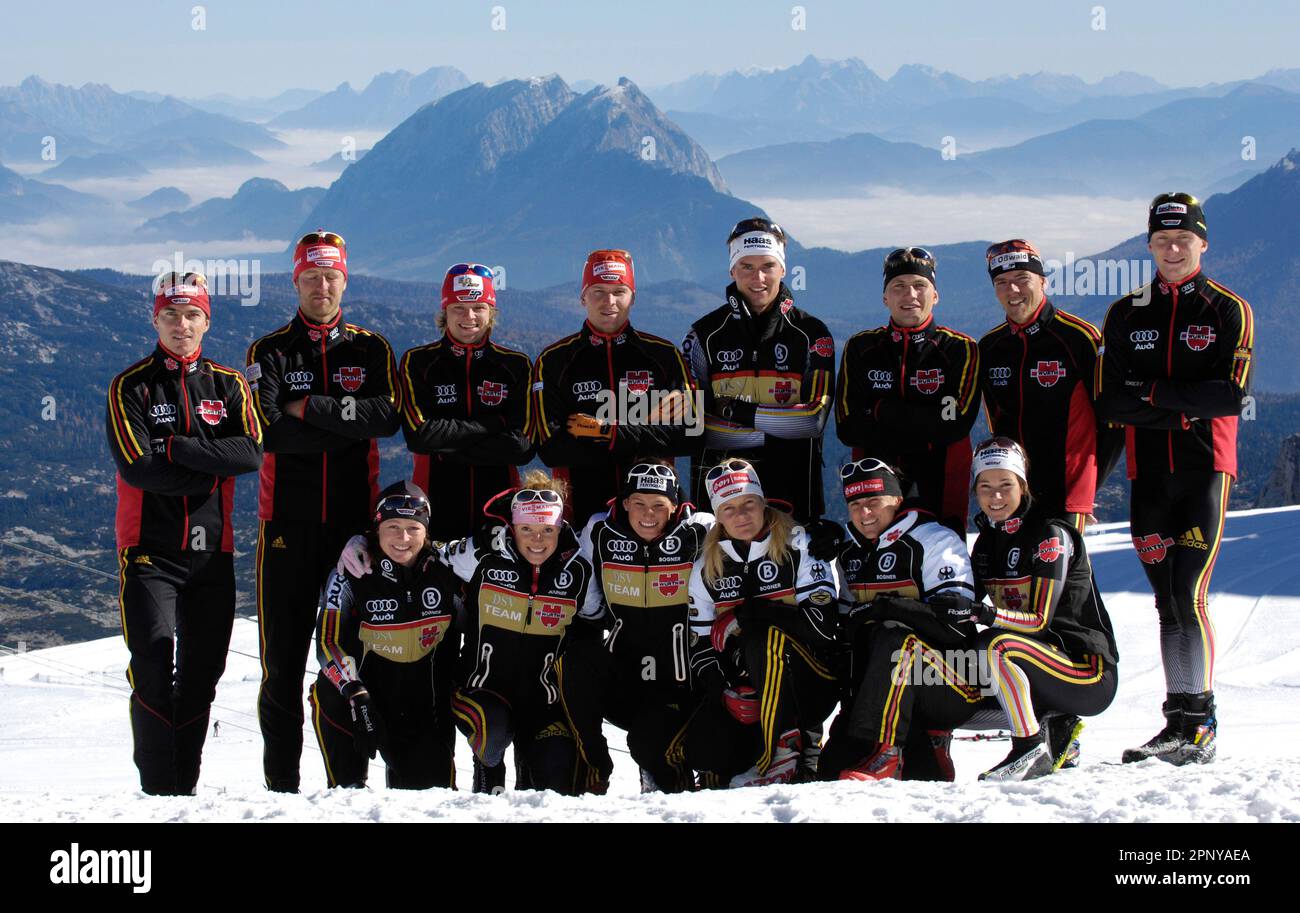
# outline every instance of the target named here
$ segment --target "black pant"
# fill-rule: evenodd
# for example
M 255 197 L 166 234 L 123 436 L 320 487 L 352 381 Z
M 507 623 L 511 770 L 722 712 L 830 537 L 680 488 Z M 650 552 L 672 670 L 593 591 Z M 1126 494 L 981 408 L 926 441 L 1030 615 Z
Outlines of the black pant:
M 263 521 L 260 528 L 257 555 L 257 602 L 263 679 L 258 694 L 258 716 L 264 744 L 263 767 L 268 788 L 293 791 L 299 786 L 299 766 L 303 740 L 305 672 L 322 589 L 330 570 L 336 566 L 344 543 L 357 531 L 353 528 Z
M 224 670 L 234 620 L 235 590 L 232 554 L 217 552 L 164 553 L 132 546 L 119 552 L 120 605 L 123 634 L 131 657 L 127 673 L 132 689 L 130 712 L 136 764 L 143 790 L 153 795 L 190 794 L 197 784 L 203 747 L 216 686 Z
M 1160 626 L 1160 643 L 1167 693 L 1194 694 L 1212 691 L 1215 650 L 1214 628 L 1208 613 L 1208 594 L 1211 575 L 1219 549 L 1231 483 L 1226 473 L 1183 471 L 1134 479 L 1131 490 L 1131 534 L 1155 597 Z
M 982 652 L 981 661 L 987 671 L 988 683 L 1006 714 L 1014 737 L 1027 737 L 1039 731 L 1038 715 L 1049 710 L 1081 716 L 1094 716 L 1104 711 L 1112 702 L 1117 685 L 1116 667 L 1095 655 L 1082 656 L 1076 661 L 1062 651 L 1031 637 L 998 629 L 988 629 L 978 635 L 975 646 Z
M 483 689 L 461 689 L 452 697 L 452 706 L 458 727 L 466 737 L 477 761 L 485 768 L 496 768 L 503 764 L 506 750 L 513 742 L 518 773 L 516 789 L 547 789 L 570 796 L 577 793 L 577 749 L 559 703 L 547 704 L 540 698 L 523 701 L 516 708 L 502 695 Z
M 569 643 L 555 666 L 562 702 L 582 761 L 594 769 L 598 778 L 607 781 L 614 766 L 601 725 L 605 719 L 627 732 L 627 746 L 634 761 L 650 775 L 663 792 L 678 792 L 693 786 L 693 778 L 677 752 L 676 761 L 670 759 L 673 745 L 685 727 L 695 703 L 690 691 L 683 688 L 667 688 L 640 680 L 640 665 L 633 657 L 612 655 L 598 640 L 576 640 Z
M 453 786 L 454 771 L 450 750 L 439 734 L 431 687 L 426 694 L 402 694 L 398 700 L 379 689 L 369 690 L 380 724 L 379 752 L 387 766 L 386 785 L 393 789 L 422 789 Z M 335 686 L 323 676 L 319 676 L 309 692 L 314 730 L 323 756 L 329 786 L 362 787 L 368 778 L 369 758 L 355 748 L 350 708 Z
M 978 654 L 973 651 L 943 651 L 930 646 L 908 627 L 893 621 L 872 623 L 865 639 L 866 664 L 855 661 L 855 669 L 861 670 L 853 699 L 847 711 L 844 734 L 857 742 L 901 746 L 907 742 L 914 718 L 930 729 L 950 730 L 964 723 L 984 702 L 978 686 Z

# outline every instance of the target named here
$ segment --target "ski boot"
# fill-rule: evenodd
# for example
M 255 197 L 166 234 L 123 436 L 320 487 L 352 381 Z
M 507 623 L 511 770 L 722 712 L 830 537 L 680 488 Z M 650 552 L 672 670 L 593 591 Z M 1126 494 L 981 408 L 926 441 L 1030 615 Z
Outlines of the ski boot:
M 1043 741 L 1041 730 L 1034 736 L 1012 739 L 1012 747 L 1006 758 L 996 766 L 978 776 L 979 781 L 1009 782 L 1033 779 L 1051 774 L 1054 769 L 1054 761 Z
M 1049 714 L 1043 721 L 1043 729 L 1048 752 L 1053 760 L 1055 770 L 1076 767 L 1080 753 L 1080 744 L 1079 737 L 1085 725 L 1079 717 L 1069 714 Z
M 785 731 L 779 738 L 770 763 L 765 771 L 760 771 L 756 765 L 745 772 L 732 777 L 729 788 L 740 788 L 793 782 L 797 774 L 801 755 L 801 738 L 799 729 Z
M 475 757 L 473 765 L 473 792 L 497 795 L 505 792 L 506 764 L 503 762 L 493 767 L 486 767 Z
M 839 780 L 873 781 L 874 780 L 901 779 L 904 765 L 902 752 L 899 747 L 891 745 L 880 745 L 872 755 L 853 766 L 842 771 L 839 776 Z
M 1162 758 L 1177 767 L 1192 764 L 1208 764 L 1214 760 L 1217 752 L 1215 741 L 1217 732 L 1216 710 L 1212 691 L 1201 694 L 1185 696 L 1185 709 L 1183 715 L 1182 743 L 1174 752 Z
M 1122 756 L 1122 763 L 1140 762 L 1149 758 L 1163 758 L 1178 751 L 1183 744 L 1184 701 L 1185 695 L 1170 693 L 1161 708 L 1166 718 L 1166 725 L 1159 733 L 1138 748 L 1126 749 Z

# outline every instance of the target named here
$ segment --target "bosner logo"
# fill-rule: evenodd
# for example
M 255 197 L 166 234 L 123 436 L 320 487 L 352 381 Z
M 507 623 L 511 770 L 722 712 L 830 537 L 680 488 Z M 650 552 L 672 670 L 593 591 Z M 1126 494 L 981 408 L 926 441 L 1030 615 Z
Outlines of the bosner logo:
M 52 884 L 131 884 L 133 893 L 148 893 L 151 889 L 152 850 L 81 850 L 78 843 L 72 843 L 69 850 L 57 850 L 50 854 L 52 864 L 49 877 Z

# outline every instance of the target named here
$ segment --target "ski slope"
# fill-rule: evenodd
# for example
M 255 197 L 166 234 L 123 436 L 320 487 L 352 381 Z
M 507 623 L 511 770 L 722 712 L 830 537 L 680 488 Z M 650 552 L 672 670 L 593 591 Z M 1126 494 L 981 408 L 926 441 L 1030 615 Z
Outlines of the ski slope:
M 1219 761 L 1209 767 L 1176 769 L 1157 761 L 1119 765 L 1121 750 L 1149 739 L 1162 723 L 1158 708 L 1164 695 L 1154 606 L 1125 524 L 1104 524 L 1086 537 L 1116 631 L 1121 654 L 1119 692 L 1110 710 L 1088 721 L 1080 767 L 1041 780 L 1001 786 L 976 782 L 976 774 L 1000 760 L 1009 747 L 1006 741 L 956 741 L 957 783 L 820 783 L 668 796 L 639 794 L 638 778 L 617 729 L 609 730 L 617 764 L 609 796 L 572 797 L 525 792 L 488 796 L 442 790 L 414 793 L 385 790 L 381 762 L 373 762 L 370 787 L 362 791 L 328 790 L 313 736 L 306 730 L 301 795 L 271 795 L 261 787 L 260 740 L 254 711 L 259 671 L 256 622 L 239 618 L 213 712 L 220 733 L 208 737 L 197 798 L 156 798 L 141 794 L 131 757 L 125 648 L 120 637 L 0 657 L 0 821 L 566 821 L 1098 821 L 1105 822 L 1300 821 L 1300 706 L 1300 507 L 1230 513 L 1212 587 L 1211 612 L 1218 632 Z M 469 751 L 461 740 L 457 753 L 458 780 L 469 783 Z

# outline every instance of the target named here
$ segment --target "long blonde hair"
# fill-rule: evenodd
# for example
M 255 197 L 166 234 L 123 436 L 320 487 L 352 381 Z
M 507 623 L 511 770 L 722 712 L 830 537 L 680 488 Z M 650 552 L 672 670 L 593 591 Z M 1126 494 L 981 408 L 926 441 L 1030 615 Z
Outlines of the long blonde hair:
M 778 565 L 783 564 L 789 553 L 791 539 L 795 524 L 790 515 L 766 504 L 764 515 L 764 528 L 769 539 L 767 553 L 767 557 Z M 726 532 L 720 519 L 715 522 L 706 535 L 702 548 L 705 580 L 710 583 L 716 582 L 723 574 L 724 555 L 721 546 L 721 541 Z M 759 538 L 764 537 L 761 532 Z

